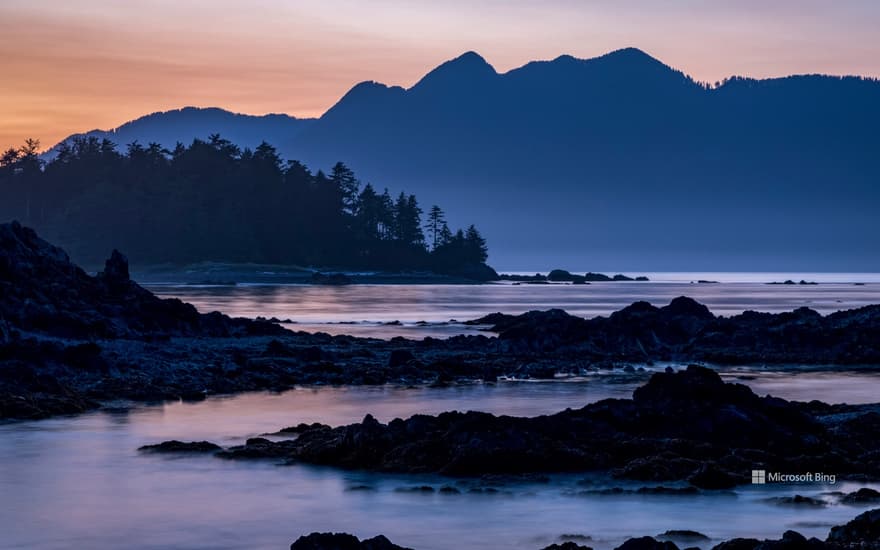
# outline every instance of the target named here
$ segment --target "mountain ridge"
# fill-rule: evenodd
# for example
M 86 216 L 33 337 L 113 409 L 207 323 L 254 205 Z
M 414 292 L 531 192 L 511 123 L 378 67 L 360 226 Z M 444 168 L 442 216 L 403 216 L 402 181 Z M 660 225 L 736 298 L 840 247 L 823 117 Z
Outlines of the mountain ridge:
M 407 89 L 370 81 L 357 84 L 322 116 L 263 139 L 277 145 L 282 156 L 325 170 L 341 159 L 367 181 L 395 189 L 408 188 L 427 200 L 423 208 L 435 203 L 456 212 L 453 224 L 475 219 L 493 244 L 493 263 L 503 269 L 528 269 L 536 265 L 603 265 L 616 269 L 691 270 L 880 270 L 880 261 L 868 253 L 880 248 L 880 224 L 872 213 L 880 208 L 874 152 L 880 148 L 880 81 L 862 76 L 798 75 L 768 79 L 732 77 L 714 85 L 703 84 L 636 48 L 626 48 L 584 60 L 564 55 L 498 73 L 485 59 L 472 51 L 445 62 Z M 223 128 L 216 131 L 235 142 Z

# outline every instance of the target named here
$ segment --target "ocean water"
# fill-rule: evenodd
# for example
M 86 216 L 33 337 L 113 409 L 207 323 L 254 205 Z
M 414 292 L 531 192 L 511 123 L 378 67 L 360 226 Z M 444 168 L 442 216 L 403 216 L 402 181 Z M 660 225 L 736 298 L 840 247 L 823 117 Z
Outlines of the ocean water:
M 670 529 L 697 529 L 716 541 L 736 536 L 778 537 L 786 528 L 824 538 L 830 526 L 849 520 L 865 508 L 835 504 L 829 492 L 855 490 L 852 483 L 749 486 L 730 493 L 689 496 L 618 495 L 602 496 L 580 494 L 585 489 L 628 485 L 599 477 L 553 476 L 545 483 L 495 483 L 498 494 L 469 494 L 470 483 L 430 476 L 382 475 L 299 465 L 229 461 L 206 456 L 163 456 L 138 453 L 138 446 L 170 439 L 210 440 L 226 446 L 292 424 L 317 421 L 337 425 L 360 420 L 368 411 L 383 421 L 420 412 L 475 409 L 518 415 L 545 414 L 604 398 L 628 396 L 639 381 L 608 376 L 572 382 L 506 383 L 440 389 L 391 387 L 298 389 L 280 394 L 254 393 L 199 402 L 143 406 L 40 421 L 0 423 L 0 547 L 12 549 L 59 549 L 75 547 L 95 549 L 284 549 L 299 536 L 314 531 L 348 531 L 363 537 L 384 534 L 399 544 L 425 550 L 512 548 L 537 550 L 567 535 L 589 536 L 595 549 L 612 548 L 630 536 L 655 535 Z M 878 393 L 878 379 L 857 373 L 817 374 L 808 372 L 790 376 L 784 396 L 797 397 L 822 383 L 826 400 L 843 401 Z M 767 503 L 766 498 L 795 494 L 810 495 L 833 502 L 827 508 L 793 508 Z M 400 492 L 402 488 L 426 485 L 455 485 L 462 494 Z M 745 381 L 760 388 L 763 376 Z
M 348 531 L 364 538 L 382 533 L 397 543 L 421 550 L 462 549 L 539 549 L 570 534 L 596 549 L 612 548 L 631 536 L 656 535 L 669 529 L 694 529 L 713 538 L 703 548 L 735 536 L 779 537 L 787 528 L 824 539 L 831 525 L 844 523 L 865 509 L 837 504 L 830 492 L 855 490 L 856 484 L 763 485 L 740 488 L 731 493 L 684 496 L 632 495 L 602 496 L 581 494 L 584 489 L 624 485 L 598 476 L 552 476 L 548 483 L 498 483 L 498 494 L 471 494 L 468 484 L 430 476 L 381 475 L 300 465 L 226 461 L 207 456 L 161 456 L 138 453 L 137 447 L 169 439 L 210 440 L 225 446 L 302 421 L 339 425 L 361 420 L 368 412 L 383 421 L 415 414 L 467 409 L 532 417 L 610 397 L 626 397 L 649 376 L 604 373 L 571 380 L 466 385 L 447 388 L 358 387 L 338 388 L 301 388 L 280 394 L 256 393 L 211 398 L 202 402 L 112 408 L 78 416 L 0 424 L 0 547 L 14 549 L 83 547 L 93 549 L 284 549 L 299 536 L 314 531 Z M 880 276 L 860 275 L 735 274 L 647 274 L 657 282 L 574 285 L 366 285 L 338 287 L 287 285 L 190 286 L 171 283 L 150 287 L 162 295 L 180 297 L 204 311 L 219 310 L 235 316 L 290 318 L 295 329 L 387 337 L 445 336 L 478 330 L 458 322 L 496 311 L 511 313 L 558 307 L 583 316 L 606 315 L 639 299 L 662 305 L 679 295 L 692 296 L 721 316 L 746 310 L 783 311 L 806 305 L 824 313 L 880 302 Z M 758 393 L 791 399 L 855 403 L 875 402 L 880 394 L 880 376 L 871 368 L 846 371 L 807 367 L 773 371 L 756 368 L 723 370 L 724 378 L 749 385 Z M 783 507 L 766 502 L 768 497 L 798 494 L 824 498 L 831 504 L 823 508 Z M 400 492 L 401 488 L 423 485 L 459 487 L 461 494 Z M 822 284 L 786 286 L 762 284 L 767 281 L 805 278 Z M 691 278 L 727 281 L 716 284 L 690 283 Z
M 706 305 L 717 315 L 735 315 L 747 310 L 781 312 L 807 306 L 824 314 L 880 302 L 880 274 L 694 273 L 649 273 L 652 282 L 607 282 L 584 285 L 557 284 L 411 285 L 400 284 L 388 285 L 318 286 L 292 284 L 240 284 L 236 286 L 187 285 L 171 283 L 149 285 L 150 290 L 164 297 L 178 297 L 197 306 L 203 312 L 218 310 L 233 316 L 278 318 L 295 322 L 288 327 L 295 330 L 387 338 L 399 336 L 419 339 L 428 336 L 439 337 L 480 332 L 481 328 L 460 323 L 494 312 L 516 314 L 536 309 L 562 308 L 574 315 L 589 317 L 609 314 L 641 299 L 661 307 L 679 296 L 689 296 Z M 820 282 L 815 285 L 770 285 L 765 283 L 789 279 Z M 728 281 L 715 284 L 696 283 L 701 280 Z

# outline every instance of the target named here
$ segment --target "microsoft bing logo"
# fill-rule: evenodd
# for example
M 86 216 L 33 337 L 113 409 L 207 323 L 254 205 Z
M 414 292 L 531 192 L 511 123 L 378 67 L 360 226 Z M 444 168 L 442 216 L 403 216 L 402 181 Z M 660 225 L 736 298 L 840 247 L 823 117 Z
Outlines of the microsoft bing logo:
M 751 480 L 752 484 L 766 484 L 766 470 L 751 470 Z

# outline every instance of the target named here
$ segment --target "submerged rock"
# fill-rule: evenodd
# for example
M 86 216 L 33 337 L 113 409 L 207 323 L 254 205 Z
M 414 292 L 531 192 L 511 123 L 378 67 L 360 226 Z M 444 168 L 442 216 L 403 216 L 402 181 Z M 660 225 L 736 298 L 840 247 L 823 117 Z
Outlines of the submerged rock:
M 823 500 L 800 495 L 793 495 L 795 496 L 773 497 L 766 499 L 766 502 L 782 506 L 792 506 L 810 508 L 821 508 L 825 507 L 829 504 Z
M 220 446 L 208 441 L 189 442 L 184 442 L 176 440 L 171 440 L 160 443 L 142 446 L 138 450 L 143 452 L 158 453 L 211 453 L 219 451 L 222 449 Z

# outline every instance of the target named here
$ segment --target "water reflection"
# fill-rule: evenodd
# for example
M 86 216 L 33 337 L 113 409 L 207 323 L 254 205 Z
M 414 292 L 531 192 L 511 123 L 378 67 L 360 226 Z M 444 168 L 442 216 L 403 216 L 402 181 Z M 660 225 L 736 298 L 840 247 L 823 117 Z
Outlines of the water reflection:
M 460 484 L 461 494 L 399 492 L 400 487 L 456 483 L 430 476 L 391 476 L 311 467 L 225 461 L 208 457 L 169 457 L 138 454 L 137 446 L 167 439 L 209 439 L 226 445 L 287 425 L 317 421 L 336 425 L 356 421 L 369 411 L 382 420 L 453 409 L 527 415 L 548 413 L 607 397 L 627 396 L 640 381 L 609 376 L 576 382 L 506 383 L 448 388 L 339 388 L 301 389 L 281 394 L 249 394 L 194 403 L 134 408 L 128 415 L 115 411 L 42 421 L 0 424 L 0 526 L 4 548 L 224 548 L 284 548 L 300 534 L 315 530 L 348 531 L 363 537 L 383 533 L 400 544 L 423 550 L 508 548 L 537 550 L 568 533 L 595 537 L 590 546 L 610 549 L 628 536 L 654 535 L 669 529 L 696 529 L 716 540 L 745 534 L 776 538 L 788 527 L 824 539 L 828 524 L 844 523 L 862 509 L 834 504 L 824 509 L 785 508 L 763 502 L 769 496 L 800 494 L 823 497 L 829 486 L 761 486 L 739 490 L 735 496 L 579 496 L 581 476 L 555 476 L 550 483 L 499 485 L 497 494 L 473 494 Z M 789 396 L 805 394 L 824 384 L 822 399 L 837 401 L 877 392 L 877 377 L 864 373 L 836 374 L 807 372 L 789 377 L 791 384 L 777 385 L 777 375 L 759 376 L 744 382 Z M 839 484 L 830 489 L 849 491 L 856 486 Z
M 535 309 L 562 308 L 573 314 L 588 317 L 607 315 L 640 299 L 662 306 L 678 296 L 687 295 L 705 304 L 717 315 L 733 315 L 748 310 L 780 312 L 806 306 L 825 314 L 880 302 L 880 283 L 870 283 L 859 286 L 849 283 L 832 283 L 816 285 L 768 285 L 759 283 L 691 284 L 687 282 L 651 282 L 647 283 L 600 283 L 589 285 L 356 285 L 350 286 L 270 285 L 209 286 L 164 285 L 150 286 L 151 290 L 162 296 L 179 298 L 193 304 L 202 312 L 218 310 L 230 315 L 245 317 L 273 317 L 295 321 L 290 329 L 389 338 L 395 336 L 421 338 L 426 336 L 445 337 L 455 334 L 474 333 L 478 330 L 449 320 L 465 321 L 498 311 L 515 314 Z

